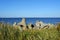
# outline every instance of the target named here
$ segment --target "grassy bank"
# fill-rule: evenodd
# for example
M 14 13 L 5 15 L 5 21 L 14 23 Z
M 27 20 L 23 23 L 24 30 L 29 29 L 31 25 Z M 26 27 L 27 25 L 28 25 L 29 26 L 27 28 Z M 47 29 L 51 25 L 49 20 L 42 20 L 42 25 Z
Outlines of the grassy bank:
M 27 29 L 29 30 L 20 31 L 20 29 L 18 28 L 15 29 L 12 25 L 8 24 L 6 24 L 0 23 L 0 40 L 60 40 L 60 35 L 59 31 L 55 28 L 47 29 L 35 30 L 31 29 L 33 30 L 31 30 Z

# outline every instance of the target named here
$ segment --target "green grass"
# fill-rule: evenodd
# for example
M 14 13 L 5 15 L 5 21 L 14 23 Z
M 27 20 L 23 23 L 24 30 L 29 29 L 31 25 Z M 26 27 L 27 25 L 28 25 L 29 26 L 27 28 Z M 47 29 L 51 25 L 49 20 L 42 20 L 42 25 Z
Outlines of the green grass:
M 0 23 L 0 40 L 60 40 L 60 32 L 55 28 L 47 29 L 35 30 L 31 29 L 33 30 L 29 30 L 19 31 L 21 30 L 17 28 L 16 30 L 12 25 L 8 24 L 6 24 Z

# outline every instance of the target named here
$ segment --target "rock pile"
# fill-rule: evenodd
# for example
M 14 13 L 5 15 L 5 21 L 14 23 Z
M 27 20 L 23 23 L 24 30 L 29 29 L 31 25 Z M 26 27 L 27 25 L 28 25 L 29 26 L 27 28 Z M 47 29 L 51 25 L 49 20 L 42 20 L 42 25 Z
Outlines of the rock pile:
M 34 26 L 31 22 L 30 24 L 26 24 L 26 21 L 24 17 L 22 20 L 22 21 L 16 24 L 16 22 L 14 22 L 13 26 L 16 27 L 21 27 L 19 28 L 23 30 L 30 29 L 45 29 L 54 27 L 54 25 L 49 23 L 50 24 L 45 23 L 41 21 L 36 21 L 36 22 Z

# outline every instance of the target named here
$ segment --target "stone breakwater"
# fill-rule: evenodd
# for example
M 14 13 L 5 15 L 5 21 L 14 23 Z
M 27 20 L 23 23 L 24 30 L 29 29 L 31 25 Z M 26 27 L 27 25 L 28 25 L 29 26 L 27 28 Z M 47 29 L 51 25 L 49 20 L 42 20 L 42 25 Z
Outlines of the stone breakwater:
M 21 22 L 18 23 L 14 22 L 13 27 L 16 28 L 17 27 L 21 29 L 21 30 L 32 29 L 49 29 L 55 27 L 56 27 L 56 25 L 48 23 L 45 23 L 41 21 L 37 21 L 35 22 L 37 23 L 33 24 L 32 23 L 26 24 L 26 21 L 24 17 L 21 21 Z

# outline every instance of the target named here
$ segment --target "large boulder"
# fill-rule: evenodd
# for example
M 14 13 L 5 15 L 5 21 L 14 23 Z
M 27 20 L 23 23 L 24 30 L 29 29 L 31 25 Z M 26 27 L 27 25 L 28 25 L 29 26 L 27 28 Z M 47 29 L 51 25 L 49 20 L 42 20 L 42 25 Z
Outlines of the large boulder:
M 28 29 L 34 29 L 34 25 L 31 23 L 28 24 Z
M 49 29 L 51 28 L 55 28 L 55 25 L 50 23 L 48 23 Z
M 22 20 L 22 21 L 17 24 L 19 26 L 24 30 L 26 29 L 26 22 L 24 17 Z
M 36 29 L 40 29 L 44 27 L 46 24 L 41 21 L 36 21 L 35 25 Z
M 41 21 L 36 21 L 35 26 L 36 29 L 41 29 L 52 28 L 54 27 L 54 24 L 52 24 L 48 23 L 48 24 Z

